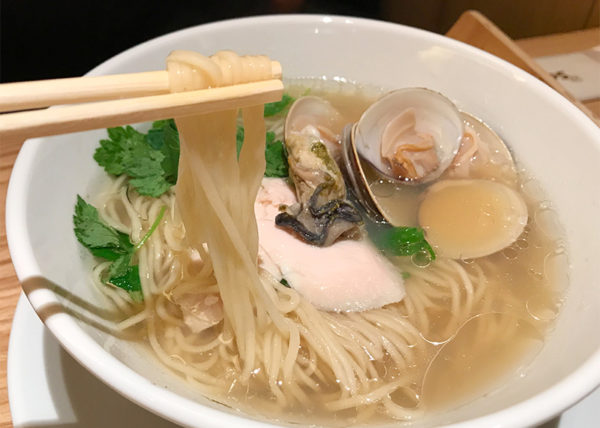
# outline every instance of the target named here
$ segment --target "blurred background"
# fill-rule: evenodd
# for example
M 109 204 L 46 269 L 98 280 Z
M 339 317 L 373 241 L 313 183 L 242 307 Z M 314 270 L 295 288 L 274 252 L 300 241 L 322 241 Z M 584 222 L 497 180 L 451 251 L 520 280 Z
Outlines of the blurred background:
M 134 1 L 112 0 L 87 1 L 83 0 L 0 0 L 0 82 L 76 76 L 83 74 L 98 64 L 123 50 L 146 40 L 175 30 L 208 22 L 237 17 L 281 13 L 319 13 L 358 16 L 400 23 L 444 34 L 465 10 L 478 9 L 514 39 L 585 29 L 600 25 L 600 0 L 253 0 L 249 1 L 219 0 L 156 0 Z

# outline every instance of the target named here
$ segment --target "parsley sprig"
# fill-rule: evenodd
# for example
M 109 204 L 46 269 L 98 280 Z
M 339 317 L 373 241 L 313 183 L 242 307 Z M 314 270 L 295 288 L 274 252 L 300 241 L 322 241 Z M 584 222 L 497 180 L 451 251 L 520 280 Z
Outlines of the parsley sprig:
M 266 167 L 264 176 L 269 177 L 289 177 L 289 167 L 287 159 L 287 155 L 284 144 L 281 140 L 275 140 L 275 133 L 270 131 L 266 133 L 266 144 L 265 149 Z
M 266 166 L 264 174 L 265 177 L 278 177 L 283 178 L 289 176 L 289 167 L 287 159 L 287 155 L 284 144 L 281 140 L 275 140 L 275 133 L 271 131 L 266 131 L 265 154 Z M 244 128 L 238 125 L 236 135 L 237 154 L 238 158 L 243 144 L 244 136 Z
M 165 213 L 166 207 L 162 207 L 157 217 L 147 232 L 137 244 L 133 244 L 127 235 L 106 224 L 99 216 L 98 210 L 78 195 L 73 218 L 75 235 L 80 243 L 87 248 L 95 256 L 112 262 L 109 267 L 104 281 L 127 291 L 133 300 L 138 302 L 143 300 L 138 265 L 132 265 L 133 257 L 149 238 L 159 225 Z
M 277 102 L 267 103 L 264 107 L 264 117 L 270 117 L 283 112 L 295 99 L 289 95 L 284 93 L 281 100 Z
M 127 174 L 130 178 L 129 183 L 142 195 L 158 197 L 176 183 L 179 155 L 179 136 L 173 120 L 162 120 L 154 123 L 148 134 L 143 134 L 130 126 L 111 128 L 107 129 L 109 138 L 100 141 L 100 146 L 94 154 L 94 158 L 109 174 L 116 175 Z

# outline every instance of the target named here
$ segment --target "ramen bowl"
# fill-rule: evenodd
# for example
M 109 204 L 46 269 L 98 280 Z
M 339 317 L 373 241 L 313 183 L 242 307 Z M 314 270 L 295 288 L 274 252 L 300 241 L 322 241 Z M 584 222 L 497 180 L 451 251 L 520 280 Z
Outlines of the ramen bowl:
M 282 63 L 285 78 L 319 77 L 327 80 L 356 82 L 382 88 L 426 87 L 444 94 L 460 108 L 481 118 L 506 140 L 518 163 L 536 178 L 552 205 L 567 249 L 569 268 L 565 279 L 564 302 L 554 325 L 537 357 L 504 385 L 458 408 L 415 422 L 414 426 L 526 426 L 544 422 L 578 401 L 600 384 L 600 285 L 600 265 L 595 256 L 600 253 L 600 206 L 597 184 L 600 180 L 600 131 L 594 123 L 563 97 L 525 72 L 489 54 L 441 36 L 399 25 L 348 17 L 303 15 L 249 18 L 204 25 L 169 34 L 127 50 L 90 71 L 90 76 L 164 69 L 165 58 L 173 49 L 187 49 L 209 54 L 229 48 L 241 54 L 265 54 Z M 91 157 L 105 130 L 26 141 L 15 164 L 9 186 L 6 212 L 9 249 L 19 278 L 34 309 L 61 344 L 77 361 L 121 394 L 158 415 L 185 426 L 262 427 L 285 422 L 257 420 L 205 398 L 159 364 L 139 344 L 115 337 L 104 318 L 104 303 L 93 289 L 90 281 L 91 255 L 77 243 L 71 223 L 76 194 L 88 197 L 96 193 L 108 179 Z

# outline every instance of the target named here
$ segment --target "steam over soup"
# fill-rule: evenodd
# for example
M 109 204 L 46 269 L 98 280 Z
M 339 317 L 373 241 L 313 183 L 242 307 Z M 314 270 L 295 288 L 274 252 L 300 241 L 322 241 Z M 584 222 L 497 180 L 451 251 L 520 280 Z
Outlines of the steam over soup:
M 484 126 L 471 117 L 447 120 L 444 115 L 456 108 L 447 100 L 423 101 L 419 92 L 411 92 L 415 105 L 388 105 L 390 119 L 384 124 L 363 112 L 382 108 L 375 102 L 383 94 L 361 86 L 309 79 L 288 82 L 282 102 L 154 123 L 146 135 L 130 127 L 109 130 L 94 158 L 114 177 L 109 187 L 95 198 L 93 206 L 79 198 L 74 219 L 78 238 L 97 258 L 92 282 L 124 316 L 121 326 L 149 345 L 159 360 L 209 398 L 254 416 L 287 422 L 345 426 L 359 423 L 417 419 L 463 404 L 500 386 L 505 378 L 522 375 L 528 361 L 539 351 L 560 307 L 566 257 L 548 205 L 527 173 L 516 169 L 508 150 L 476 127 Z M 260 71 L 269 59 L 220 53 L 210 58 L 180 52 L 169 59 L 169 70 L 181 76 L 210 64 L 206 86 L 225 84 L 219 66 L 247 61 Z M 371 159 L 361 156 L 357 140 L 377 131 L 385 141 L 363 143 L 377 146 Z M 443 127 L 459 126 L 459 132 L 450 143 L 439 140 L 447 133 L 436 120 L 446 121 Z M 92 239 L 99 229 L 106 240 Z M 244 73 L 234 68 L 233 77 Z

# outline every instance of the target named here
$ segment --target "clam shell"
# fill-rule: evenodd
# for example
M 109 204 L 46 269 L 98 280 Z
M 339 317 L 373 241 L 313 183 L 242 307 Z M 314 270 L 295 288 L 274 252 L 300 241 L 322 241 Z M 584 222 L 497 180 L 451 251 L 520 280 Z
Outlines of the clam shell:
M 356 125 L 352 135 L 354 145 L 359 156 L 369 162 L 383 174 L 392 178 L 412 184 L 418 184 L 432 181 L 439 177 L 451 164 L 459 148 L 463 133 L 463 123 L 458 110 L 452 102 L 442 95 L 434 91 L 423 88 L 405 88 L 390 92 L 373 104 L 365 111 Z M 389 126 L 394 126 L 395 121 L 408 110 L 413 110 L 415 118 L 415 129 L 418 133 L 432 137 L 438 162 L 437 167 L 419 178 L 413 179 L 395 175 L 390 166 L 382 157 L 381 148 L 384 135 Z
M 346 125 L 343 130 L 341 159 L 344 167 L 342 168 L 345 173 L 347 182 L 350 186 L 355 196 L 361 204 L 369 217 L 373 220 L 379 222 L 388 220 L 382 216 L 382 211 L 378 204 L 375 196 L 371 191 L 360 159 L 355 147 L 352 143 L 352 135 L 355 129 L 355 125 Z
M 472 158 L 468 159 L 458 159 L 460 156 L 460 150 L 451 166 L 447 169 L 441 178 L 478 178 L 487 179 L 500 182 L 514 188 L 518 187 L 518 174 L 513 157 L 509 149 L 501 137 L 484 122 L 480 119 L 472 114 L 461 111 L 460 114 L 465 126 L 465 134 L 473 134 L 472 137 L 478 140 L 478 150 Z
M 315 96 L 304 96 L 297 99 L 290 108 L 285 122 L 284 135 L 287 140 L 292 133 L 301 133 L 313 135 L 325 144 L 333 157 L 338 160 L 340 151 L 340 143 L 343 128 L 346 123 L 342 115 L 325 99 Z

